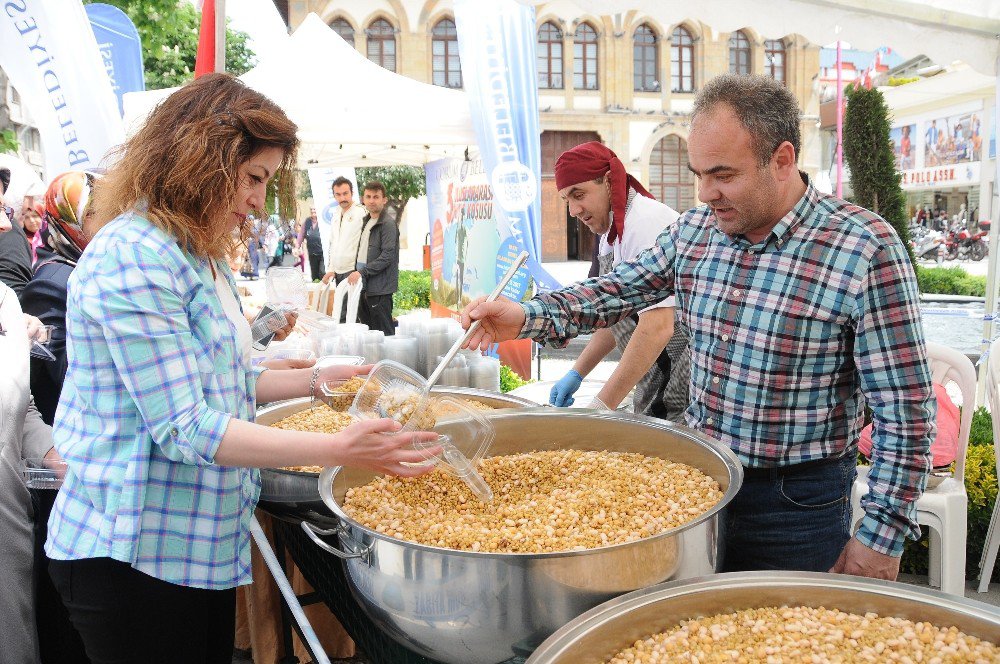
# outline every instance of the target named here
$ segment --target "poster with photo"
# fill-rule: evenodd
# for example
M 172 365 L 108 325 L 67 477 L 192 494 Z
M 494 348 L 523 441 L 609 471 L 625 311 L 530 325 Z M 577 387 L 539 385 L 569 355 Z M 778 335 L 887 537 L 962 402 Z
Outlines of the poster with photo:
M 443 159 L 425 165 L 426 184 L 431 240 L 431 310 L 434 317 L 449 316 L 457 318 L 464 306 L 477 297 L 490 294 L 520 252 L 520 246 L 498 222 L 494 207 L 493 191 L 482 160 Z M 523 377 L 530 376 L 531 340 L 518 340 L 501 343 L 494 354 Z M 521 268 L 502 295 L 518 301 L 530 296 L 533 282 L 526 268 Z
M 896 165 L 896 169 L 900 171 L 907 170 L 915 168 L 915 161 L 916 147 L 913 143 L 913 139 L 916 135 L 916 124 L 907 124 L 897 127 L 893 127 L 890 131 L 890 139 L 893 145 Z
M 924 167 L 945 166 L 980 161 L 982 157 L 983 130 L 981 110 L 933 118 L 923 123 Z

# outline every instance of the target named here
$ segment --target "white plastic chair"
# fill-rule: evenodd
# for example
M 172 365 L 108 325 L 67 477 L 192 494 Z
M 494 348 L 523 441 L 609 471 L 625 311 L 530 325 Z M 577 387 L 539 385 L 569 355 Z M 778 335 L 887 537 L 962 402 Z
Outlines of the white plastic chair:
M 359 279 L 355 284 L 351 285 L 346 279 L 335 285 L 333 279 L 324 285 L 317 298 L 315 310 L 324 314 L 330 310 L 330 302 L 331 290 L 333 291 L 332 318 L 339 323 L 345 299 L 347 303 L 346 323 L 356 323 L 363 289 L 363 280 Z
M 986 396 L 992 418 L 993 440 L 995 460 L 998 476 L 1000 476 L 1000 340 L 991 343 L 986 369 Z M 977 590 L 981 593 L 987 592 L 1000 545 L 1000 498 L 995 503 L 982 555 L 980 561 L 980 581 Z
M 916 503 L 916 519 L 918 523 L 929 528 L 929 581 L 931 585 L 940 586 L 942 592 L 963 596 L 965 592 L 965 578 L 968 499 L 964 483 L 965 460 L 975 403 L 977 379 L 975 366 L 963 353 L 939 344 L 927 342 L 927 348 L 933 381 L 946 386 L 949 381 L 955 382 L 962 393 L 962 410 L 954 474 L 933 488 L 928 488 Z M 868 491 L 868 467 L 858 467 L 858 476 L 852 489 L 852 516 L 855 530 L 864 516 L 860 505 L 861 499 Z

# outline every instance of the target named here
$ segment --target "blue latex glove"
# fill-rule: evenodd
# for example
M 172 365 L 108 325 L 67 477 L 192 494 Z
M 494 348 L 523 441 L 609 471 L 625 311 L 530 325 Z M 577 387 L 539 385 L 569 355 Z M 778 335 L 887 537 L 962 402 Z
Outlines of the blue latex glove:
M 551 387 L 549 404 L 559 407 L 567 407 L 573 405 L 574 401 L 573 395 L 580 388 L 583 378 L 576 370 L 570 370 L 558 381 Z

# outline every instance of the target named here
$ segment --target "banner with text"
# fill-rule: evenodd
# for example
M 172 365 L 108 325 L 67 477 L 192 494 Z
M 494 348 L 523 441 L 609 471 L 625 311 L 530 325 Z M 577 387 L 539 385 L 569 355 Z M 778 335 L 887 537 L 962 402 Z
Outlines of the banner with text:
M 99 51 L 113 91 L 117 97 L 120 114 L 124 115 L 123 95 L 128 92 L 137 92 L 145 90 L 141 42 L 136 28 L 127 15 L 117 7 L 101 3 L 88 4 L 85 9 L 97 41 Z
M 468 100 L 486 177 L 494 196 L 497 228 L 501 241 L 529 251 L 528 268 L 538 288 L 545 291 L 561 286 L 541 265 L 540 139 L 535 51 L 537 35 L 533 8 L 512 0 L 494 0 L 485 4 L 474 0 L 456 0 L 454 8 L 463 83 Z
M 66 170 L 98 167 L 106 153 L 124 140 L 123 125 L 117 102 L 86 13 L 80 0 L 12 0 L 5 3 L 0 18 L 0 60 L 12 86 L 19 92 L 22 105 L 26 107 L 37 124 L 42 139 L 46 177 L 50 179 Z
M 493 190 L 482 160 L 443 159 L 425 165 L 426 185 L 431 241 L 431 315 L 457 317 L 464 306 L 473 299 L 491 292 L 522 250 L 519 243 L 503 233 Z M 518 340 L 501 343 L 495 355 L 522 376 L 529 377 L 531 365 L 531 340 Z M 505 296 L 518 302 L 530 295 L 532 276 L 527 268 L 521 268 L 503 292 Z
M 889 131 L 896 157 L 896 166 L 901 174 L 901 186 L 907 190 L 929 189 L 979 185 L 985 138 L 982 104 L 977 102 L 940 110 L 910 118 L 902 119 Z

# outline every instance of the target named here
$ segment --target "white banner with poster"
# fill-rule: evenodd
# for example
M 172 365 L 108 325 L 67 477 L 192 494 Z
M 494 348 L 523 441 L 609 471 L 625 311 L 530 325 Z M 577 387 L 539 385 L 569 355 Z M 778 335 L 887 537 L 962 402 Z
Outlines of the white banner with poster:
M 40 132 L 47 179 L 67 170 L 98 167 L 108 151 L 124 140 L 123 124 L 116 99 L 89 20 L 80 0 L 12 0 L 5 3 L 0 14 L 0 60 L 11 84 L 20 94 L 21 104 L 28 109 Z
M 983 108 L 980 101 L 898 119 L 890 131 L 895 153 L 897 170 L 901 173 L 901 185 L 906 190 L 933 189 L 943 187 L 973 186 L 979 184 L 984 145 Z
M 313 198 L 313 205 L 316 209 L 319 217 L 320 230 L 323 243 L 324 256 L 326 257 L 328 252 L 329 234 L 334 211 L 338 208 L 338 204 L 332 194 L 332 184 L 339 177 L 346 177 L 351 183 L 355 202 L 360 204 L 360 197 L 354 168 L 309 168 L 308 172 Z

